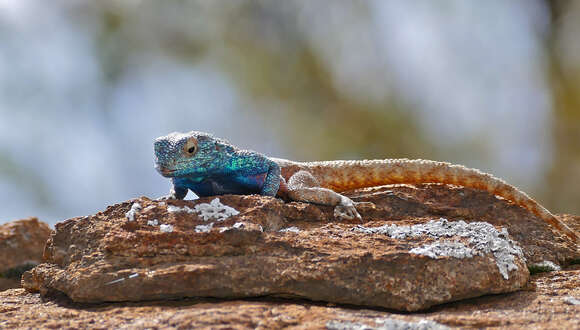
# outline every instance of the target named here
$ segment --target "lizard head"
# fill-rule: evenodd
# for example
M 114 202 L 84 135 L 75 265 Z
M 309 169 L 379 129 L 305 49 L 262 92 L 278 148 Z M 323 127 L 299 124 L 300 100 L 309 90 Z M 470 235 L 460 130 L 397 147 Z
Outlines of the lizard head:
M 166 177 L 179 177 L 198 173 L 203 174 L 212 169 L 215 165 L 215 160 L 219 156 L 218 140 L 208 133 L 193 131 L 185 133 L 174 132 L 158 138 L 154 141 L 155 161 L 155 169 L 162 175 Z

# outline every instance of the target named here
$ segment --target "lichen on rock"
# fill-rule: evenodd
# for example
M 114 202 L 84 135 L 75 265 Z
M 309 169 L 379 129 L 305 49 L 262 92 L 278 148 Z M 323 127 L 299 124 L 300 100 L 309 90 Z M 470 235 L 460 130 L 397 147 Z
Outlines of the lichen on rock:
M 140 203 L 136 202 L 134 203 L 133 203 L 130 209 L 130 210 L 125 213 L 126 218 L 130 221 L 134 221 L 135 220 L 135 216 L 142 210 L 142 207 Z
M 504 279 L 509 279 L 509 272 L 519 270 L 515 262 L 516 258 L 524 258 L 522 250 L 516 242 L 510 239 L 506 228 L 499 231 L 491 224 L 484 222 L 475 222 L 467 223 L 462 220 L 451 222 L 443 218 L 432 220 L 426 223 L 409 226 L 399 226 L 394 224 L 373 228 L 358 226 L 354 229 L 362 232 L 383 234 L 397 239 L 416 238 L 424 235 L 438 240 L 436 242 L 412 249 L 411 253 L 427 256 L 431 258 L 449 257 L 460 258 L 471 258 L 476 255 L 481 256 L 492 253 L 496 261 L 497 266 Z M 458 237 L 453 241 L 448 238 Z

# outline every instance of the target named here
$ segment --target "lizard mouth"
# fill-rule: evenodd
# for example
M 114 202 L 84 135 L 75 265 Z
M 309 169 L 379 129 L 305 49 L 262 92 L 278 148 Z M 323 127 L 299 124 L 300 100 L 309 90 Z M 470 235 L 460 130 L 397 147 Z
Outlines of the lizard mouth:
M 159 173 L 166 177 L 172 177 L 176 171 L 177 170 L 166 168 L 167 167 L 157 166 L 157 168 L 156 168 Z

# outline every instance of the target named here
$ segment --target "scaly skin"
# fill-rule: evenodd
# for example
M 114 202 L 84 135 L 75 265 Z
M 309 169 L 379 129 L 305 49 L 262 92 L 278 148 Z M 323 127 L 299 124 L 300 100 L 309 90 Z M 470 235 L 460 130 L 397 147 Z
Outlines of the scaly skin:
M 169 198 L 183 199 L 190 189 L 199 196 L 207 196 L 227 194 L 259 194 L 269 196 L 280 196 L 293 200 L 335 206 L 335 216 L 346 218 L 360 218 L 353 201 L 339 193 L 353 189 L 399 183 L 415 184 L 422 183 L 433 183 L 450 184 L 483 190 L 506 199 L 530 211 L 577 242 L 578 238 L 577 234 L 525 193 L 499 179 L 478 170 L 443 162 L 402 159 L 305 162 L 295 162 L 283 159 L 271 158 L 257 152 L 239 149 L 225 141 L 206 133 L 196 131 L 187 133 L 173 133 L 156 139 L 154 143 L 157 170 L 164 176 L 172 179 L 173 185 Z

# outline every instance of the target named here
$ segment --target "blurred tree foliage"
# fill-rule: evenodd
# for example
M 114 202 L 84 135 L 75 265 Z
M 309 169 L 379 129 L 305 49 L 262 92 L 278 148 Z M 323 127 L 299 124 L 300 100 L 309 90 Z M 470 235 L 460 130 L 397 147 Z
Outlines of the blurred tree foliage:
M 256 1 L 242 1 L 210 5 L 195 1 L 181 3 L 175 6 L 154 2 L 143 2 L 140 10 L 129 10 L 121 5 L 110 2 L 93 3 L 101 13 L 103 24 L 98 36 L 98 46 L 104 74 L 109 83 L 114 84 L 129 64 L 127 60 L 131 52 L 144 52 L 162 48 L 164 52 L 183 62 L 195 62 L 211 48 L 213 61 L 234 79 L 249 104 L 258 103 L 266 106 L 258 108 L 280 135 L 279 140 L 286 141 L 289 150 L 294 150 L 296 157 L 306 160 L 363 157 L 370 158 L 385 157 L 435 157 L 432 146 L 422 135 L 410 113 L 405 111 L 393 97 L 380 104 L 350 99 L 337 90 L 324 60 L 311 47 L 298 27 L 295 11 L 278 2 Z M 150 16 L 170 10 L 172 21 L 163 21 L 163 16 Z M 142 39 L 141 29 L 147 29 L 157 37 Z M 361 6 L 358 19 L 367 20 L 365 6 Z M 198 26 L 204 31 L 194 32 Z
M 542 200 L 555 212 L 580 214 L 580 80 L 580 63 L 570 64 L 563 63 L 562 50 L 557 43 L 561 40 L 562 29 L 564 20 L 580 20 L 580 6 L 576 1 L 562 0 L 547 1 L 551 12 L 551 19 L 552 29 L 546 44 L 550 54 L 551 85 L 554 95 L 554 108 L 553 137 L 554 148 L 552 165 L 547 175 L 546 186 L 542 193 Z
M 336 88 L 327 64 L 305 39 L 292 15 L 269 2 L 248 1 L 226 18 L 225 39 L 228 54 L 222 58 L 223 63 L 249 97 L 275 105 L 282 100 L 285 111 L 283 122 L 270 121 L 284 136 L 283 140 L 294 149 L 299 158 L 305 160 L 315 160 L 360 157 L 371 158 L 434 156 L 430 151 L 434 148 L 422 135 L 410 113 L 405 111 L 394 98 L 389 98 L 380 104 L 350 98 Z M 255 38 L 262 30 L 268 30 L 269 38 Z M 270 40 L 279 40 L 285 43 L 272 48 Z M 359 19 L 364 20 L 368 19 L 365 11 L 361 10 Z M 266 117 L 270 109 L 262 108 Z M 390 92 L 386 87 L 385 96 Z
M 449 147 L 430 140 L 420 126 L 416 111 L 410 111 L 410 105 L 400 98 L 387 77 L 384 81 L 371 79 L 349 89 L 349 81 L 337 82 L 336 67 L 327 58 L 342 51 L 357 53 L 356 46 L 321 51 L 320 39 L 313 38 L 311 33 L 317 26 L 304 26 L 301 10 L 304 4 L 318 6 L 321 22 L 331 9 L 341 8 L 344 12 L 340 18 L 348 18 L 342 23 L 363 26 L 372 20 L 371 9 L 367 2 L 340 1 L 326 9 L 329 2 L 299 1 L 157 1 L 153 0 L 133 1 L 104 0 L 80 2 L 64 6 L 70 13 L 65 16 L 77 21 L 74 25 L 87 30 L 87 38 L 94 37 L 94 51 L 98 59 L 103 82 L 100 108 L 104 117 L 110 114 L 116 86 L 133 67 L 149 65 L 164 57 L 189 65 L 208 60 L 232 80 L 245 106 L 253 108 L 278 135 L 277 139 L 299 160 L 371 158 L 424 158 L 456 162 L 458 154 L 468 155 L 476 163 L 486 164 L 486 136 L 474 136 Z M 570 0 L 544 0 L 551 13 L 550 32 L 546 37 L 545 49 L 550 58 L 546 63 L 553 100 L 553 159 L 544 181 L 531 194 L 553 211 L 580 214 L 580 136 L 580 63 L 565 63 L 561 53 L 563 24 L 580 19 L 580 5 Z M 9 152 L 0 151 L 0 173 L 39 191 L 30 193 L 45 204 L 50 204 L 50 193 L 42 182 L 19 164 L 11 160 Z M 377 76 L 384 75 L 380 70 L 386 64 L 363 57 L 358 61 L 372 61 L 366 67 L 377 68 Z M 358 93 L 365 85 L 379 91 L 380 97 L 371 97 Z M 317 37 L 343 39 L 341 33 L 349 30 L 350 26 L 326 36 L 324 31 Z M 336 46 L 331 39 L 327 45 Z
M 90 4 L 102 12 L 102 29 L 98 37 L 104 74 L 113 85 L 127 65 L 128 52 L 144 52 L 159 48 L 181 61 L 194 62 L 209 51 L 214 62 L 233 78 L 248 104 L 263 104 L 257 108 L 298 158 L 304 160 L 349 158 L 382 158 L 393 157 L 426 158 L 453 161 L 457 152 L 472 152 L 474 159 L 485 158 L 485 148 L 478 144 L 486 137 L 477 137 L 449 150 L 432 143 L 424 136 L 411 112 L 386 88 L 384 101 L 379 103 L 350 97 L 337 88 L 326 62 L 307 40 L 293 7 L 279 2 L 257 1 L 238 1 L 209 5 L 203 1 L 181 2 L 176 6 L 144 1 L 140 10 L 131 10 L 118 3 L 108 1 Z M 547 1 L 552 15 L 551 27 L 546 46 L 551 55 L 549 68 L 554 98 L 554 158 L 547 176 L 546 185 L 540 186 L 532 194 L 554 211 L 580 213 L 580 189 L 570 182 L 580 182 L 580 72 L 564 70 L 556 53 L 555 41 L 558 37 L 561 16 L 571 5 L 570 1 L 563 0 Z M 368 20 L 368 10 L 362 2 L 355 6 L 357 20 Z M 156 37 L 144 39 L 140 32 L 146 29 Z M 164 21 L 166 11 L 171 11 L 172 21 Z M 196 23 L 192 17 L 206 17 Z

